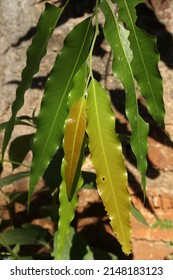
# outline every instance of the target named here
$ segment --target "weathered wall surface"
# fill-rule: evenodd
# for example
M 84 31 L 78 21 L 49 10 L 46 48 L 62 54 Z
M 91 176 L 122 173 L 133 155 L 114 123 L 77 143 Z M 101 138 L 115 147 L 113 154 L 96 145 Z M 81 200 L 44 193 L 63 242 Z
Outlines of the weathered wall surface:
M 0 74 L 0 123 L 8 120 L 11 113 L 11 105 L 15 97 L 15 91 L 21 79 L 21 72 L 25 66 L 26 62 L 26 52 L 28 47 L 31 43 L 32 37 L 36 30 L 36 25 L 42 11 L 44 10 L 46 1 L 34 0 L 17 0 L 13 1 L 7 0 L 0 0 Z M 25 95 L 25 102 L 26 104 L 19 114 L 25 114 L 32 115 L 33 110 L 39 105 L 47 75 L 51 69 L 56 55 L 62 46 L 64 37 L 72 28 L 77 22 L 82 20 L 84 18 L 72 18 L 60 25 L 60 27 L 55 29 L 55 30 L 48 45 L 48 49 L 46 57 L 42 59 L 40 70 L 34 79 L 32 88 Z M 52 0 L 50 3 L 57 2 Z
M 35 25 L 39 15 L 39 10 L 34 0 L 26 1 L 28 0 L 17 0 L 13 1 L 7 0 L 1 0 L 0 3 L 0 67 L 0 106 L 0 121 L 7 120 L 9 113 L 9 107 L 11 103 L 15 96 L 16 84 L 10 83 L 13 81 L 19 81 L 20 79 L 21 71 L 25 64 L 25 58 L 26 48 L 28 44 L 27 40 L 22 42 L 18 45 L 21 38 Z

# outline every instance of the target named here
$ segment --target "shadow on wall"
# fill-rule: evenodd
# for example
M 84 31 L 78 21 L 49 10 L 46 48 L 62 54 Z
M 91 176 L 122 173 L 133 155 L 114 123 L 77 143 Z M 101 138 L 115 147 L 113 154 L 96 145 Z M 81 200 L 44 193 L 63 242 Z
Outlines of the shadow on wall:
M 137 24 L 140 28 L 144 29 L 148 33 L 157 37 L 157 46 L 160 53 L 161 59 L 167 66 L 173 69 L 173 38 L 171 34 L 165 28 L 164 24 L 160 23 L 158 19 L 153 10 L 144 4 L 139 4 L 136 8 L 138 17 Z M 80 17 L 86 13 L 91 13 L 94 7 L 95 1 L 91 0 L 75 0 L 70 3 L 58 24 L 58 26 L 66 22 L 70 18 L 75 18 Z M 146 121 L 150 123 L 151 127 L 150 131 L 149 136 L 155 139 L 165 145 L 169 146 L 173 149 L 173 144 L 166 136 L 161 129 L 157 127 L 152 119 L 149 115 L 147 109 L 143 105 L 139 103 L 140 111 L 141 115 Z M 121 114 L 125 115 L 124 108 L 125 95 L 123 90 L 116 90 L 114 91 L 110 91 L 112 102 L 115 107 Z M 13 49 L 19 47 L 23 42 L 28 40 L 32 38 L 36 31 L 36 27 L 31 27 L 16 43 L 12 45 Z M 44 89 L 45 84 L 48 76 L 39 76 L 33 78 L 32 88 Z M 97 56 L 104 57 L 105 51 L 101 46 L 104 39 L 101 31 L 100 33 L 94 53 Z M 153 165 L 151 161 L 149 161 L 148 164 L 147 176 L 153 179 L 159 176 L 159 171 Z M 126 142 L 124 146 L 127 159 L 134 165 L 136 165 L 135 159 L 131 150 L 130 146 Z M 141 189 L 138 183 L 135 179 L 133 175 L 129 173 L 129 181 L 133 183 L 134 190 L 136 194 L 140 196 L 140 194 L 136 191 Z M 117 122 L 117 128 L 119 133 L 124 133 L 129 136 L 128 128 Z M 101 78 L 100 72 L 95 72 L 95 76 L 99 81 Z M 9 81 L 9 83 L 16 84 L 20 84 L 20 81 L 13 80 L 15 81 Z M 152 211 L 151 206 L 146 201 L 146 207 Z
M 151 9 L 146 5 L 142 3 L 143 4 L 140 4 L 136 7 L 138 18 L 136 23 L 138 27 L 139 27 L 145 30 L 149 34 L 157 37 L 157 47 L 160 54 L 161 59 L 169 68 L 173 69 L 173 38 L 172 34 L 167 31 L 164 24 L 159 21 L 157 17 L 157 16 L 152 9 Z
M 161 60 L 170 68 L 173 68 L 173 38 L 172 34 L 167 31 L 163 23 L 159 22 L 159 21 L 153 10 L 145 4 L 139 4 L 136 8 L 138 17 L 137 22 L 137 26 L 145 30 L 149 34 L 157 37 L 157 47 L 159 51 Z M 76 0 L 72 1 L 74 2 L 70 2 L 65 11 L 62 15 L 61 19 L 58 23 L 57 27 L 69 20 L 67 19 L 80 17 L 86 13 L 91 13 L 93 10 L 96 1 L 90 0 L 82 0 L 84 1 Z M 13 49 L 19 47 L 23 42 L 31 39 L 36 31 L 36 27 L 31 27 L 16 43 L 12 45 Z M 102 57 L 106 54 L 101 45 L 104 39 L 101 28 L 100 29 L 100 35 L 98 38 L 94 52 L 94 55 Z M 33 78 L 33 82 L 32 87 L 33 88 L 43 89 L 47 80 L 47 76 L 39 76 Z M 13 80 L 8 82 L 10 83 L 19 84 L 21 81 Z M 98 80 L 100 77 L 100 73 L 95 72 L 95 76 Z M 65 1 L 61 1 L 62 4 Z

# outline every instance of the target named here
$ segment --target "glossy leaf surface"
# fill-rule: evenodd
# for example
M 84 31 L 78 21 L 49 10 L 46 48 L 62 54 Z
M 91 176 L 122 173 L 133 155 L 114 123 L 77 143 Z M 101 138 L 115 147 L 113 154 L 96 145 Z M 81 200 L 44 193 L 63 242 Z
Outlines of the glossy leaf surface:
M 65 40 L 63 49 L 58 55 L 51 73 L 46 85 L 44 96 L 42 101 L 41 108 L 38 118 L 38 127 L 33 145 L 33 160 L 31 168 L 31 174 L 29 196 L 31 196 L 33 190 L 38 181 L 43 174 L 58 147 L 59 147 L 62 141 L 65 118 L 67 118 L 67 105 L 68 95 L 71 89 L 73 78 L 87 58 L 89 49 L 93 35 L 93 29 L 91 23 L 91 18 L 87 18 L 87 19 L 75 26 L 73 30 L 68 34 Z
M 64 154 L 65 168 L 65 180 L 69 199 L 71 200 L 73 193 L 73 188 L 76 186 L 73 186 L 75 182 L 75 177 L 80 157 L 83 144 L 86 127 L 86 100 L 83 96 L 77 101 L 75 102 L 71 109 L 65 125 L 64 144 L 63 142 L 65 156 Z
M 88 68 L 87 63 L 84 63 L 81 67 L 79 71 L 76 74 L 74 78 L 72 83 L 72 87 L 68 97 L 67 105 L 68 109 L 69 112 L 71 108 L 76 101 L 81 97 L 85 95 L 86 85 L 87 80 Z
M 72 83 L 72 88 L 69 94 L 67 103 L 68 105 L 69 115 L 65 122 L 63 146 L 64 150 L 64 158 L 62 162 L 61 174 L 62 176 L 62 183 L 60 189 L 60 193 L 59 197 L 60 201 L 59 215 L 58 230 L 55 235 L 54 240 L 54 254 L 55 259 L 66 259 L 67 255 L 65 253 L 69 247 L 69 240 L 66 239 L 69 237 L 70 224 L 74 216 L 75 209 L 77 202 L 77 192 L 79 188 L 82 184 L 83 180 L 81 176 L 81 169 L 83 158 L 83 152 L 85 140 L 84 139 L 86 127 L 86 100 L 84 96 L 85 89 L 86 83 L 86 78 L 87 68 L 85 62 L 75 76 Z
M 163 99 L 163 92 L 162 81 L 158 67 L 159 55 L 156 48 L 156 42 L 155 38 L 151 36 L 144 32 L 135 25 L 136 21 L 136 12 L 135 7 L 139 4 L 145 2 L 140 0 L 113 0 L 111 1 L 118 4 L 118 8 L 119 20 L 125 23 L 126 28 L 130 31 L 129 36 L 130 45 L 133 52 L 133 59 L 131 64 L 135 78 L 137 81 L 140 88 L 141 93 L 145 99 L 147 103 L 148 110 L 157 123 L 164 128 L 164 119 L 165 113 Z
M 141 174 L 143 188 L 145 191 L 146 179 L 147 162 L 146 158 L 148 147 L 147 148 L 148 125 L 141 117 L 139 114 L 136 89 L 133 74 L 133 70 L 131 66 L 131 62 L 133 58 L 133 54 L 130 48 L 130 44 L 128 40 L 129 33 L 123 26 L 119 24 L 116 18 L 109 0 L 102 0 L 101 3 L 101 7 L 106 19 L 105 23 L 104 30 L 105 37 L 112 49 L 113 55 L 113 62 L 112 69 L 114 74 L 122 83 L 124 87 L 126 93 L 125 104 L 126 110 L 126 114 L 130 123 L 131 127 L 131 146 L 137 160 L 137 167 Z
M 112 110 L 110 106 L 110 101 L 107 93 L 97 81 L 93 79 L 90 84 L 88 91 L 87 114 L 88 123 L 87 130 L 89 138 L 89 147 L 91 155 L 91 159 L 95 169 L 97 177 L 96 176 L 97 187 L 109 217 L 112 228 L 122 246 L 122 250 L 127 254 L 130 254 L 131 250 L 130 235 L 131 237 L 130 218 L 130 199 L 127 187 L 127 174 L 123 159 L 121 144 L 115 133 L 115 118 Z
M 63 259 L 63 252 L 66 241 L 67 235 L 70 229 L 70 224 L 73 218 L 74 218 L 75 210 L 77 203 L 77 192 L 78 190 L 81 186 L 83 181 L 81 177 L 80 177 L 78 181 L 75 192 L 71 201 L 70 202 L 67 195 L 66 184 L 64 179 L 60 187 L 60 192 L 59 199 L 60 203 L 59 212 L 59 216 L 58 229 L 54 236 L 54 250 L 53 255 L 55 259 L 59 260 Z

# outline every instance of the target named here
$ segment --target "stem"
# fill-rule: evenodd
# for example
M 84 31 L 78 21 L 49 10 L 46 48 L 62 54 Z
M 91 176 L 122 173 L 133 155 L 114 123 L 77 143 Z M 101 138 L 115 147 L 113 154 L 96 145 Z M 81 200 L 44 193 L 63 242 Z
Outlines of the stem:
M 89 71 L 90 69 L 88 80 L 88 82 L 91 77 L 93 80 L 93 72 L 92 68 L 93 62 L 93 52 L 97 37 L 99 34 L 98 16 L 98 12 L 99 0 L 96 1 L 95 12 L 95 32 L 91 47 L 89 55 Z
M 66 6 L 67 6 L 70 1 L 71 0 L 67 0 L 63 7 L 63 11 L 64 10 Z

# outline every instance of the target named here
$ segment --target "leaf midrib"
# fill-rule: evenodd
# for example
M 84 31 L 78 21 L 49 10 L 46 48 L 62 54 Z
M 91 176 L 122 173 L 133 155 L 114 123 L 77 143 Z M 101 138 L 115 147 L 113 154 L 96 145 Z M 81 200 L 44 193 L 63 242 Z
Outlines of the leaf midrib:
M 124 52 L 124 48 L 122 42 L 121 37 L 118 26 L 117 25 L 117 21 L 114 14 L 112 10 L 112 8 L 109 2 L 109 0 L 106 0 L 108 5 L 109 5 L 113 17 L 117 28 L 117 32 L 123 53 L 126 60 L 127 66 L 128 66 L 131 80 L 132 85 L 133 84 L 134 91 L 135 93 L 135 89 L 134 82 L 132 69 L 128 58 L 125 51 Z M 140 135 L 139 132 L 140 131 L 139 126 L 140 121 L 139 118 L 139 116 L 140 118 L 137 104 L 137 100 L 135 97 L 135 113 L 136 111 L 135 115 L 137 120 L 137 136 L 138 142 L 137 140 L 138 146 L 138 150 L 140 155 L 142 154 L 141 152 L 142 150 L 139 139 L 140 138 L 139 135 Z M 133 125 L 132 121 L 131 123 L 130 121 L 131 125 Z M 140 160 L 141 162 L 141 159 Z
M 151 94 L 152 94 L 152 98 L 155 105 L 155 106 L 157 113 L 158 117 L 159 115 L 159 113 L 156 102 L 155 101 L 154 94 L 151 84 L 148 73 L 147 74 L 147 69 L 145 65 L 145 62 L 143 58 L 139 44 L 137 37 L 136 31 L 135 28 L 135 24 L 134 26 L 133 21 L 128 7 L 127 2 L 126 0 L 123 0 L 125 6 L 127 10 L 128 15 L 130 22 L 134 35 L 135 40 L 137 45 L 138 51 L 143 65 L 145 73 L 145 75 L 147 79 Z
M 78 131 L 80 126 L 80 122 L 83 110 L 84 104 L 84 100 L 81 99 L 81 103 L 79 112 L 77 117 L 76 122 L 77 123 L 75 127 L 76 127 L 73 140 L 72 151 L 71 153 L 72 155 L 70 159 L 70 162 L 69 167 L 70 165 L 68 176 L 69 174 L 68 179 L 69 182 L 69 177 L 71 177 L 71 173 L 74 173 L 70 170 L 72 170 L 72 168 L 74 160 L 73 161 L 75 152 L 76 141 L 77 143 L 76 139 L 78 138 Z M 73 179 L 74 181 L 74 178 Z
M 61 104 L 62 104 L 66 94 L 68 88 L 70 83 L 71 82 L 74 75 L 75 70 L 81 54 L 83 48 L 85 44 L 86 39 L 88 34 L 91 22 L 90 20 L 90 23 L 88 25 L 82 46 L 78 55 L 77 59 L 75 63 L 71 74 L 67 84 L 66 86 L 60 102 L 59 105 L 58 109 L 55 115 L 52 126 L 51 127 L 45 143 L 43 151 L 40 157 L 40 159 L 37 166 L 34 178 L 33 177 L 33 182 L 34 182 L 37 175 L 37 173 L 39 169 L 40 164 L 42 160 L 46 149 L 50 138 L 50 136 L 52 133 L 53 128 L 57 119 L 59 112 L 61 108 Z
M 102 150 L 103 157 L 106 164 L 105 164 L 109 179 L 108 179 L 110 183 L 113 195 L 113 196 L 115 203 L 116 211 L 118 215 L 118 218 L 121 229 L 122 234 L 125 244 L 126 244 L 125 240 L 126 240 L 123 227 L 123 224 L 122 224 L 119 210 L 117 200 L 116 198 L 114 189 L 113 184 L 111 178 L 111 176 L 107 162 L 106 155 L 104 149 L 104 145 L 102 141 L 102 134 L 100 128 L 101 126 L 99 122 L 99 116 L 97 104 L 96 92 L 95 85 L 93 82 L 92 87 L 93 85 L 94 101 L 95 105 L 96 119 L 98 131 L 99 139 L 100 137 L 100 142 Z M 126 247 L 128 248 L 127 244 Z

